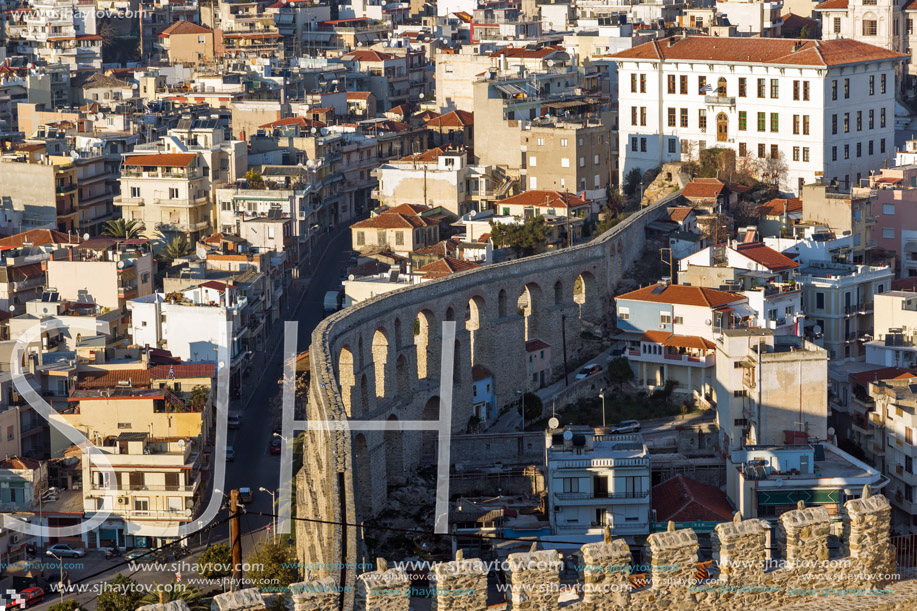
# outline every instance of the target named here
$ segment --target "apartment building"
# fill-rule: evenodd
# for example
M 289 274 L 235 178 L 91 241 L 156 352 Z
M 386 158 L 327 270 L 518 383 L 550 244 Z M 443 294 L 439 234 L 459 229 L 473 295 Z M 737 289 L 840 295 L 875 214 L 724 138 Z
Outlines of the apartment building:
M 407 57 L 373 50 L 357 49 L 341 56 L 341 60 L 351 71 L 368 74 L 367 87 L 376 99 L 377 104 L 376 111 L 382 113 L 392 108 L 410 101 L 410 84 Z
M 799 335 L 798 324 L 803 315 L 802 304 L 802 288 L 795 283 L 795 270 L 799 267 L 799 263 L 761 243 L 734 243 L 709 247 L 679 260 L 679 284 L 714 288 L 744 295 L 755 312 L 757 326 L 773 330 L 778 334 Z
M 439 242 L 439 222 L 416 214 L 407 214 L 402 212 L 387 211 L 350 225 L 353 249 L 358 252 L 390 250 L 396 254 L 404 256 L 417 249 L 433 245 Z
M 122 218 L 142 223 L 145 237 L 152 238 L 160 232 L 170 237 L 182 236 L 192 243 L 210 233 L 212 206 L 208 191 L 209 185 L 204 174 L 204 164 L 200 153 L 181 153 L 132 154 L 125 157 L 120 180 L 121 195 L 114 199 L 115 206 L 122 207 Z
M 215 44 L 214 33 L 210 28 L 184 20 L 180 20 L 167 28 L 157 36 L 154 46 L 154 50 L 167 58 L 170 63 L 180 63 L 194 65 L 212 62 L 215 56 L 221 56 Z
M 50 64 L 63 64 L 74 70 L 99 70 L 102 64 L 102 38 L 96 31 L 96 13 L 92 5 L 88 8 L 76 0 L 38 0 L 30 3 L 30 10 L 25 18 L 25 25 L 18 51 Z
M 605 201 L 607 193 L 617 175 L 613 170 L 617 164 L 611 126 L 605 123 L 599 117 L 569 120 L 552 117 L 532 120 L 527 126 L 522 135 L 526 189 L 568 191 L 584 194 L 585 198 L 596 202 L 600 205 Z
M 371 172 L 378 181 L 378 187 L 372 193 L 380 206 L 391 207 L 403 204 L 426 206 L 440 206 L 458 216 L 477 208 L 474 204 L 474 196 L 480 192 L 480 178 L 482 174 L 486 175 L 490 168 L 470 165 L 468 161 L 468 153 L 465 149 L 450 150 L 439 147 L 384 163 Z
M 868 420 L 863 424 L 873 464 L 889 479 L 886 496 L 892 504 L 894 524 L 902 531 L 911 534 L 917 533 L 917 448 L 915 444 L 915 431 L 917 427 L 917 393 L 915 389 L 916 377 L 899 377 L 895 379 L 876 380 L 868 383 L 868 397 L 874 401 L 874 408 L 868 415 Z
M 619 66 L 619 162 L 621 178 L 634 168 L 646 171 L 668 161 L 695 159 L 701 149 L 723 147 L 734 149 L 741 163 L 752 169 L 760 179 L 772 182 L 783 191 L 798 193 L 804 185 L 820 179 L 849 186 L 894 155 L 895 72 L 905 55 L 854 40 L 806 41 L 779 39 L 692 37 L 675 37 L 640 45 L 612 56 Z
M 651 471 L 649 451 L 640 434 L 614 435 L 601 434 L 591 427 L 570 425 L 562 429 L 547 430 L 545 434 L 547 502 L 552 534 L 570 536 L 602 533 L 607 526 L 615 536 L 649 534 L 651 518 Z
M 154 260 L 148 240 L 99 237 L 66 248 L 66 254 L 62 254 L 47 262 L 48 287 L 53 287 L 62 299 L 91 304 L 124 311 L 128 300 L 152 294 L 155 280 Z
M 677 383 L 674 392 L 705 401 L 712 397 L 716 356 L 715 336 L 723 329 L 747 326 L 754 321 L 755 314 L 744 296 L 716 289 L 694 286 L 671 285 L 664 282 L 647 286 L 615 297 L 617 328 L 625 333 L 622 337 L 628 344 L 627 357 L 634 372 L 636 385 L 651 390 L 663 387 L 669 379 Z
M 871 214 L 867 218 L 873 222 L 871 229 L 871 238 L 876 244 L 875 252 L 895 260 L 897 277 L 904 278 L 917 276 L 917 165 L 899 165 L 892 168 L 883 168 L 869 177 L 868 187 L 855 191 L 871 198 Z
M 864 337 L 873 333 L 874 309 L 874 297 L 890 289 L 893 273 L 890 267 L 846 264 L 829 261 L 811 261 L 797 269 L 796 282 L 803 287 L 803 308 L 806 314 L 805 335 L 827 350 L 832 359 L 853 358 L 863 356 L 865 352 L 862 342 Z
M 27 144 L 18 146 L 0 156 L 0 181 L 4 186 L 4 193 L 9 196 L 13 209 L 21 213 L 23 229 L 38 228 L 56 229 L 62 232 L 79 232 L 79 203 L 77 197 L 78 180 L 76 166 L 70 157 L 57 157 L 47 154 L 45 144 Z
M 874 328 L 870 338 L 864 342 L 866 362 L 879 367 L 895 367 L 912 369 L 917 368 L 917 346 L 914 342 L 914 336 L 917 331 L 917 293 L 901 291 L 889 291 L 874 296 Z
M 715 390 L 717 417 L 720 433 L 720 447 L 724 450 L 745 445 L 778 445 L 784 443 L 786 431 L 801 431 L 806 438 L 826 439 L 828 406 L 827 393 L 827 374 L 828 353 L 816 345 L 797 336 L 777 335 L 767 328 L 725 329 L 716 341 L 717 355 L 715 371 Z
M 726 17 L 729 24 L 735 26 L 737 36 L 759 36 L 763 38 L 780 38 L 783 21 L 782 12 L 784 4 L 782 0 L 718 0 L 715 4 L 716 12 Z
M 877 219 L 872 210 L 872 192 L 868 189 L 853 188 L 845 191 L 829 185 L 817 183 L 804 185 L 801 191 L 802 207 L 802 222 L 823 225 L 829 228 L 837 236 L 851 236 L 852 243 L 847 262 L 859 264 L 867 262 L 867 254 L 876 247 L 873 229 Z
M 49 259 L 65 257 L 67 252 L 66 247 L 80 243 L 80 238 L 74 234 L 68 234 L 48 229 L 36 229 L 0 238 L 0 249 L 3 253 L 0 268 L 0 309 L 15 313 L 17 307 L 22 308 L 27 302 L 39 297 L 47 284 L 43 263 Z

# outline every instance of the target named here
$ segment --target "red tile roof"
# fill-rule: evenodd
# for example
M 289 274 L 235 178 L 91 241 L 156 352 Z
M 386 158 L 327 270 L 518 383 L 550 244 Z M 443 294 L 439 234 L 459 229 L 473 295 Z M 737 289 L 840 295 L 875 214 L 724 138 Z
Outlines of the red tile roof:
M 690 36 L 684 38 L 676 37 L 645 43 L 609 56 L 616 59 L 631 59 L 681 61 L 711 61 L 728 63 L 827 66 L 836 66 L 882 60 L 904 60 L 906 55 L 850 39 L 838 39 L 825 41 L 769 38 L 730 38 Z
M 385 61 L 395 59 L 395 56 L 393 55 L 372 50 L 355 50 L 341 56 L 344 61 L 365 61 L 369 62 L 374 61 Z
M 123 166 L 144 166 L 167 167 L 188 167 L 196 159 L 197 153 L 164 153 L 162 154 L 138 155 L 132 155 L 125 158 L 123 162 Z
M 443 155 L 446 151 L 440 147 L 436 147 L 423 152 L 410 155 L 401 158 L 397 161 L 418 162 L 432 162 L 437 160 L 439 156 Z
M 715 349 L 716 345 L 712 342 L 704 338 L 698 336 L 680 335 L 674 334 L 664 331 L 652 331 L 646 331 L 640 339 L 641 342 L 649 342 L 667 346 L 682 348 L 690 348 L 702 350 L 707 349 Z
M 726 522 L 733 520 L 734 511 L 727 498 L 726 494 L 718 488 L 681 475 L 677 475 L 653 487 L 651 491 L 652 506 L 656 514 L 656 521 L 693 522 L 697 521 Z
M 377 229 L 411 229 L 417 227 L 425 227 L 435 224 L 435 222 L 426 220 L 422 217 L 415 215 L 410 216 L 398 213 L 384 213 L 369 218 L 351 225 L 351 228 L 362 229 L 360 228 Z
M 539 339 L 534 339 L 526 342 L 525 347 L 527 352 L 534 352 L 543 349 L 550 348 L 550 345 L 546 343 Z
M 215 365 L 211 363 L 181 363 L 183 364 L 165 365 L 154 365 L 150 367 L 149 374 L 152 379 L 169 379 L 174 375 L 175 379 L 186 378 L 211 378 L 216 376 Z
M 844 10 L 848 8 L 848 4 L 849 0 L 826 0 L 814 6 L 814 10 Z
M 509 58 L 538 59 L 546 58 L 564 49 L 560 47 L 547 46 L 536 50 L 514 47 L 505 47 L 492 53 L 489 57 L 498 57 L 505 56 Z
M 803 201 L 799 198 L 793 198 L 789 199 L 779 198 L 775 198 L 761 205 L 758 209 L 760 216 L 781 216 L 784 214 L 801 213 L 803 210 Z
M 561 208 L 574 208 L 586 205 L 589 203 L 572 193 L 546 190 L 530 190 L 497 202 L 497 206 L 508 205 L 520 205 L 528 207 Z
M 685 198 L 703 200 L 710 203 L 714 203 L 726 187 L 726 184 L 714 178 L 695 178 L 686 185 L 682 193 Z
M 49 229 L 33 229 L 0 239 L 0 247 L 14 248 L 18 248 L 22 247 L 24 243 L 29 243 L 33 246 L 39 246 L 65 244 L 80 244 L 80 237 L 75 234 L 71 236 L 65 233 Z
M 917 11 L 917 0 L 912 0 L 906 4 L 902 10 L 907 12 L 912 11 Z
M 211 281 L 207 281 L 199 285 L 199 287 L 217 290 L 221 292 L 225 291 L 228 285 L 223 282 L 212 280 Z
M 5 469 L 21 469 L 34 470 L 40 468 L 41 462 L 35 459 L 26 457 L 21 457 L 14 455 L 0 460 L 0 468 Z
M 474 113 L 462 110 L 456 110 L 436 117 L 426 122 L 426 126 L 435 128 L 450 127 L 462 127 L 474 124 Z
M 704 306 L 715 308 L 746 299 L 741 295 L 710 288 L 703 287 L 679 285 L 675 284 L 665 286 L 658 284 L 653 284 L 634 291 L 616 296 L 615 300 L 628 300 L 696 306 Z
M 167 38 L 172 35 L 195 34 L 203 34 L 212 32 L 209 28 L 184 20 L 180 20 L 162 32 L 159 36 L 161 38 Z
M 424 212 L 431 210 L 429 206 L 413 204 L 408 204 L 404 203 L 384 210 L 381 214 L 385 214 L 394 213 L 417 216 Z
M 800 264 L 779 252 L 759 242 L 743 244 L 737 244 L 735 250 L 744 256 L 749 258 L 772 271 L 780 271 L 798 268 Z
M 372 93 L 367 91 L 359 91 L 357 92 L 347 92 L 347 100 L 368 100 Z
M 692 207 L 684 206 L 669 208 L 669 216 L 670 220 L 677 222 L 684 222 L 690 214 L 694 213 L 694 209 Z
M 324 122 L 303 117 L 290 117 L 277 120 L 259 126 L 259 128 L 265 129 L 283 126 L 294 125 L 305 128 L 310 128 L 314 127 L 319 128 L 327 126 Z
M 472 380 L 476 382 L 482 380 L 493 377 L 493 375 L 488 369 L 481 365 L 473 365 L 472 370 Z
M 453 258 L 448 256 L 418 268 L 416 271 L 428 278 L 437 278 L 446 276 L 454 273 L 466 271 L 480 267 L 480 265 L 472 262 Z
M 445 257 L 454 255 L 457 250 L 457 244 L 451 240 L 444 240 L 436 244 L 415 250 L 413 254 L 422 255 L 428 255 Z
M 150 388 L 150 374 L 148 370 L 138 369 L 116 369 L 118 370 L 92 371 L 81 372 L 78 377 L 77 388 L 81 389 L 104 388 L 114 388 L 119 386 L 119 382 L 130 381 L 132 388 Z
M 872 370 L 849 374 L 849 379 L 856 384 L 865 387 L 870 383 L 882 380 L 899 379 L 917 377 L 917 371 L 894 367 L 886 367 Z

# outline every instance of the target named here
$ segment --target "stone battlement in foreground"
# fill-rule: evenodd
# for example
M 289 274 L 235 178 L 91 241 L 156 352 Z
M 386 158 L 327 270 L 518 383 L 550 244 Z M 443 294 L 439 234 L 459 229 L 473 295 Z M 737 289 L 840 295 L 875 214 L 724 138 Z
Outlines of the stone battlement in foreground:
M 811 609 L 827 609 L 830 601 L 844 601 L 848 608 L 917 609 L 917 586 L 898 582 L 894 550 L 889 535 L 891 508 L 884 495 L 869 496 L 867 489 L 863 498 L 845 502 L 841 556 L 830 558 L 828 543 L 835 520 L 824 507 L 802 507 L 782 515 L 775 530 L 764 520 L 752 519 L 719 524 L 712 535 L 713 561 L 710 578 L 698 581 L 698 538 L 691 529 L 654 533 L 648 537 L 644 554 L 649 569 L 646 587 L 633 589 L 630 572 L 631 550 L 622 539 L 586 544 L 581 549 L 584 582 L 561 588 L 560 577 L 563 562 L 557 551 L 543 550 L 511 554 L 504 565 L 510 585 L 507 609 L 593 611 L 676 609 L 707 609 L 731 611 L 815 604 Z M 436 611 L 485 611 L 487 607 L 487 567 L 481 560 L 459 558 L 432 566 L 428 588 L 433 588 Z M 410 607 L 411 576 L 401 567 L 390 568 L 381 560 L 375 570 L 358 576 L 353 598 L 356 611 L 408 611 Z M 328 578 L 294 585 L 286 601 L 289 611 L 324 611 L 338 608 L 338 592 Z M 776 537 L 780 557 L 768 557 L 768 536 Z

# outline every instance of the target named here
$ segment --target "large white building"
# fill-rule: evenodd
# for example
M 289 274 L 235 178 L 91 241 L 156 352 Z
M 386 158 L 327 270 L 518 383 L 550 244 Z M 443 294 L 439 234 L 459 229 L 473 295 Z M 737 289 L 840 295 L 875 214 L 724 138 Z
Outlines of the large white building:
M 899 53 L 853 40 L 810 41 L 777 39 L 697 37 L 674 37 L 637 46 L 613 55 L 619 70 L 619 165 L 621 178 L 635 168 L 645 171 L 667 162 L 695 159 L 703 148 L 726 147 L 737 150 L 739 165 L 751 168 L 760 178 L 777 183 L 784 192 L 799 192 L 802 184 L 824 180 L 852 181 L 887 163 L 894 156 L 895 69 L 905 56 Z

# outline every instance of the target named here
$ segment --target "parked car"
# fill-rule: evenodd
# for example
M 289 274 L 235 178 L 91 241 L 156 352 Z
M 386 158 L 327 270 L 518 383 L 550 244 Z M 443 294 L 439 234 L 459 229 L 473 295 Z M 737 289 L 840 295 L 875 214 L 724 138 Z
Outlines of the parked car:
M 270 444 L 270 454 L 275 455 L 280 455 L 282 448 L 282 443 L 281 438 L 273 437 Z
M 640 423 L 636 420 L 625 420 L 616 425 L 611 427 L 611 433 L 614 434 L 632 433 L 640 431 Z
M 124 559 L 128 561 L 132 561 L 140 559 L 147 561 L 153 561 L 158 559 L 158 554 L 154 552 L 153 554 L 150 548 L 137 548 L 132 550 L 124 555 Z
M 586 378 L 597 373 L 601 372 L 602 369 L 600 365 L 594 363 L 584 366 L 577 374 L 575 378 L 577 380 L 581 380 Z
M 45 594 L 45 591 L 40 587 L 30 587 L 25 589 L 19 593 L 19 598 L 24 601 L 24 606 L 27 607 L 37 604 L 42 601 Z
M 226 462 L 230 462 L 234 461 L 234 450 L 233 446 L 229 445 L 227 445 L 226 450 Z
M 67 544 L 56 544 L 49 547 L 46 551 L 46 555 L 49 556 L 76 558 L 85 556 L 85 551 L 83 550 L 74 548 Z
M 610 363 L 611 361 L 622 357 L 625 352 L 625 348 L 619 347 L 611 350 L 610 354 L 606 358 L 606 363 Z
M 251 503 L 252 499 L 252 492 L 250 488 L 246 487 L 239 488 L 238 501 L 243 504 Z
M 232 413 L 232 412 L 228 414 L 227 422 L 229 429 L 238 429 L 240 425 L 240 415 L 237 413 Z

